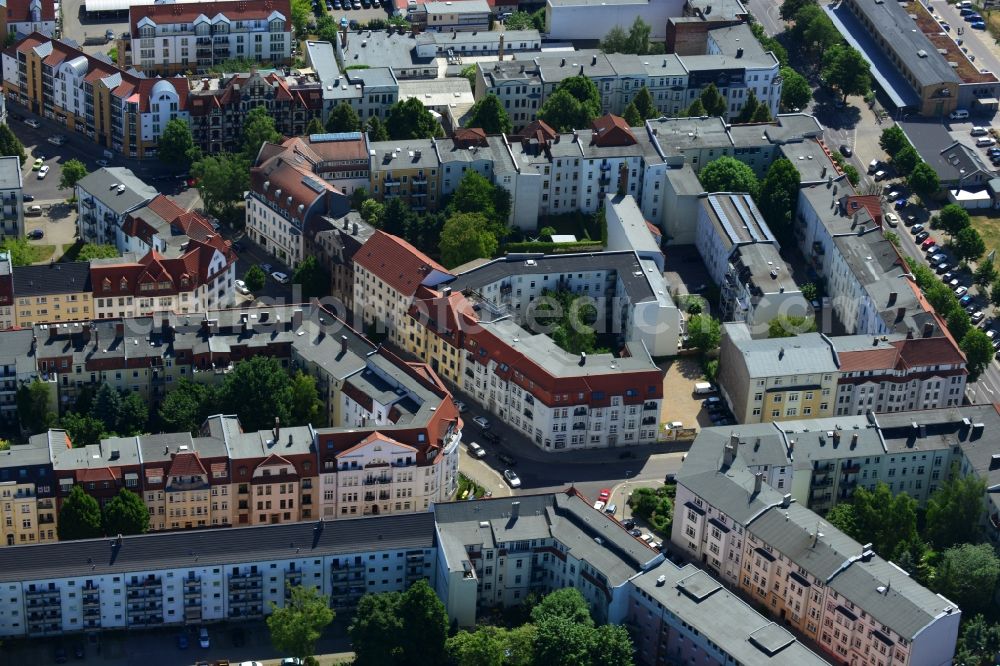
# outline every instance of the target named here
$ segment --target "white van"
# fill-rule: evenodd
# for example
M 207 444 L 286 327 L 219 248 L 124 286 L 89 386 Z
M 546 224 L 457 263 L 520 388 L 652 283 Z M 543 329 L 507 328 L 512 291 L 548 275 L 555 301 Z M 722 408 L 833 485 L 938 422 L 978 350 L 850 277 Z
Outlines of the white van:
M 880 161 L 877 159 L 873 159 L 868 166 L 868 174 L 871 175 L 875 173 L 879 169 L 880 165 Z
M 987 128 L 979 126 L 973 126 L 970 131 L 970 136 L 976 137 L 977 136 L 984 136 L 988 134 Z
M 976 144 L 977 147 L 985 147 L 994 145 L 997 142 L 991 137 L 981 137 L 977 139 Z
M 694 393 L 697 395 L 703 395 L 710 394 L 715 392 L 715 388 L 711 383 L 705 382 L 696 382 L 694 389 Z
M 963 109 L 957 109 L 949 114 L 949 118 L 952 120 L 963 120 L 968 119 L 970 114 L 967 110 Z

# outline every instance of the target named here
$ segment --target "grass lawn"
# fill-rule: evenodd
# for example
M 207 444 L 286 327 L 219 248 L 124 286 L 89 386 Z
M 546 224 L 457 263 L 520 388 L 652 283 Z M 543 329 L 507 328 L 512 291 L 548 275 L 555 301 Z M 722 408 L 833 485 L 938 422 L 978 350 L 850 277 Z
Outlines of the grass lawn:
M 29 245 L 28 258 L 30 264 L 36 264 L 48 262 L 55 252 L 56 246 L 54 245 L 38 244 L 40 245 Z
M 990 215 L 975 215 L 971 216 L 971 225 L 978 231 L 985 242 L 987 255 L 990 251 L 997 250 L 1000 255 L 1000 211 L 994 212 L 992 210 Z

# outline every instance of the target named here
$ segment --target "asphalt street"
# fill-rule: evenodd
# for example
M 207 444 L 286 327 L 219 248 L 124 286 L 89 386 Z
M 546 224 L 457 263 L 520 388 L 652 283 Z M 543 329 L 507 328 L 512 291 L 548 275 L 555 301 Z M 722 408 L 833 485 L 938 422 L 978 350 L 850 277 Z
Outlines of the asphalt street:
M 753 16 L 762 26 L 766 34 L 773 36 L 781 32 L 785 29 L 787 24 L 780 18 L 780 3 L 773 0 L 746 0 L 745 5 Z
M 978 68 L 985 68 L 995 73 L 1000 71 L 1000 51 L 988 31 L 972 30 L 960 15 L 960 11 L 955 5 L 940 1 L 925 3 L 932 8 L 932 13 L 936 14 L 951 26 L 950 36 L 963 40 L 962 46 L 968 50 L 968 54 L 975 56 L 974 65 Z M 959 27 L 963 29 L 961 35 L 957 34 Z

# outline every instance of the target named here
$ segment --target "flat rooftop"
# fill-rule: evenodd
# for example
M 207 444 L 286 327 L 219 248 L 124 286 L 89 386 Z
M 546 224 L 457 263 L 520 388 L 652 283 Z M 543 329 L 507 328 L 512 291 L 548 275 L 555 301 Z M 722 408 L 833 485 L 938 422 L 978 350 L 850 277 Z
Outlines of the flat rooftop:
M 700 205 L 712 222 L 719 236 L 728 247 L 752 243 L 773 243 L 777 242 L 749 194 L 737 193 L 714 193 L 701 198 Z

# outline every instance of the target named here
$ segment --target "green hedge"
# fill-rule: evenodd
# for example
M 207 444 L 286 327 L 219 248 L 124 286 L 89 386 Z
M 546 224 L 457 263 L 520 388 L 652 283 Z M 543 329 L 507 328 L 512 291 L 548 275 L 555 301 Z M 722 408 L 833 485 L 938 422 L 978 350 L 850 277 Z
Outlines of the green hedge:
M 600 241 L 578 241 L 571 243 L 558 243 L 539 241 L 532 242 L 516 242 L 507 244 L 505 248 L 506 252 L 511 253 L 571 253 L 578 252 L 599 251 L 603 249 L 603 243 Z

